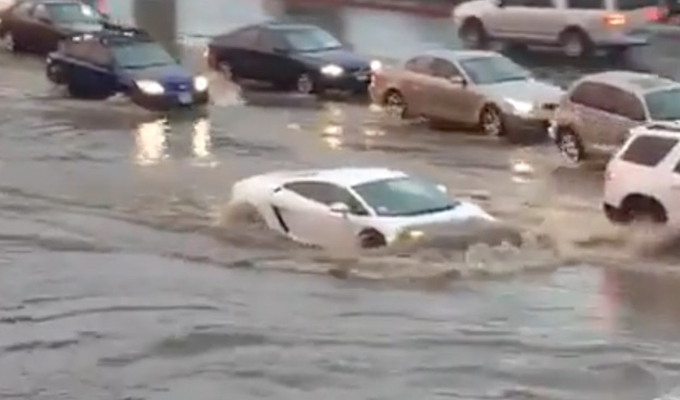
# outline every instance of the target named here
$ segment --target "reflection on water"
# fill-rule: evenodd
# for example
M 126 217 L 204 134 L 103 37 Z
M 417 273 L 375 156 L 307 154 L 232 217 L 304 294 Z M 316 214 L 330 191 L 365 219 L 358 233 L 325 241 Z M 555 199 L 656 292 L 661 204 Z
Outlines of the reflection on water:
M 167 157 L 167 139 L 166 134 L 167 120 L 163 118 L 150 122 L 140 123 L 135 133 L 136 149 L 136 154 L 135 159 L 138 164 L 144 166 L 157 164 Z
M 209 160 L 208 166 L 214 166 L 217 162 L 212 159 L 211 148 L 212 143 L 211 142 L 210 129 L 211 127 L 209 119 L 205 118 L 200 118 L 193 124 L 192 141 L 192 152 L 195 157 L 201 160 Z

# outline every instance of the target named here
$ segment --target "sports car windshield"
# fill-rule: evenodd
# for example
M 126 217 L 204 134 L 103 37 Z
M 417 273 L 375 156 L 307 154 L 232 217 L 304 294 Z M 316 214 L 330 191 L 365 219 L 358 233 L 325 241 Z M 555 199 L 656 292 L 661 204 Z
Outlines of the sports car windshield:
M 309 28 L 302 28 L 298 29 L 290 29 L 283 31 L 283 35 L 293 50 L 300 52 L 311 52 L 328 50 L 341 48 L 342 44 L 337 39 L 327 32 L 321 29 Z
M 680 87 L 671 89 L 655 91 L 644 96 L 651 119 L 656 120 L 680 120 Z
M 376 212 L 380 216 L 407 216 L 427 214 L 449 210 L 457 206 L 457 202 L 450 199 L 440 187 L 427 181 L 407 177 L 381 180 L 354 186 L 353 188 Z
M 135 43 L 127 45 L 116 46 L 112 48 L 113 57 L 120 68 L 134 69 L 177 64 L 176 60 L 159 44 L 150 42 L 151 43 Z
M 47 4 L 46 6 L 51 17 L 55 22 L 66 23 L 102 23 L 103 17 L 93 8 L 86 4 L 70 3 L 57 3 L 55 4 Z
M 498 83 L 509 81 L 526 80 L 532 78 L 532 74 L 524 68 L 505 57 L 499 56 L 487 56 L 467 59 L 460 61 L 461 66 L 473 82 L 478 85 Z

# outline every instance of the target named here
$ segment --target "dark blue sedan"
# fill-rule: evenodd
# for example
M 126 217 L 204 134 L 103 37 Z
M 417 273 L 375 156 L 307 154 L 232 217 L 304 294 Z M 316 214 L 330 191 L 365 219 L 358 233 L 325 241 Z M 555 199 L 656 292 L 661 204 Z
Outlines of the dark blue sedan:
M 137 105 L 154 110 L 166 110 L 176 108 L 189 108 L 206 104 L 209 100 L 208 81 L 204 76 L 195 76 L 187 70 L 158 43 L 152 40 L 146 33 L 133 29 L 122 29 L 118 31 L 112 31 L 76 36 L 61 42 L 58 50 L 47 57 L 47 78 L 54 83 L 66 86 L 70 95 L 77 98 L 104 99 L 119 93 L 126 95 Z

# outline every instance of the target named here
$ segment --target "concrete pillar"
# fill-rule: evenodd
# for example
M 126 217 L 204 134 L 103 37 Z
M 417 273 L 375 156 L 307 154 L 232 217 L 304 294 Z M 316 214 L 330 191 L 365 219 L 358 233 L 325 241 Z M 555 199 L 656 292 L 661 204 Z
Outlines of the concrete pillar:
M 174 56 L 181 56 L 180 51 L 177 41 L 177 0 L 134 0 L 134 4 L 133 11 L 136 25 L 145 29 L 158 41 L 164 45 Z

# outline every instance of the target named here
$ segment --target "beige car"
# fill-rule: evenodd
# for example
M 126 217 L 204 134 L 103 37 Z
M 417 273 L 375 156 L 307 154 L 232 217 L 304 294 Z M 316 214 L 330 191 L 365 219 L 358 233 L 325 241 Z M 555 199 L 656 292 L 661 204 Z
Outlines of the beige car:
M 535 79 L 530 72 L 502 55 L 494 52 L 467 50 L 432 50 L 408 59 L 400 67 L 386 68 L 374 74 L 369 90 L 373 102 L 382 106 L 387 113 L 402 118 L 424 117 L 433 120 L 457 123 L 477 127 L 486 134 L 492 136 L 504 136 L 510 140 L 519 139 L 526 133 L 545 135 L 548 124 L 563 92 L 562 88 Z
M 657 0 L 473 0 L 462 3 L 453 9 L 452 17 L 459 30 L 459 36 L 470 47 L 478 48 L 486 46 L 491 40 L 526 45 L 544 45 L 560 47 L 563 53 L 570 57 L 581 57 L 590 55 L 594 50 L 602 48 L 618 54 L 632 46 L 646 45 L 649 33 L 646 28 L 650 22 L 658 20 L 661 14 Z
M 680 83 L 656 75 L 627 71 L 609 71 L 585 76 L 574 83 L 561 100 L 549 127 L 549 135 L 555 142 L 562 155 L 572 163 L 579 163 L 588 158 L 609 158 L 627 139 L 631 128 L 650 122 L 680 120 Z

